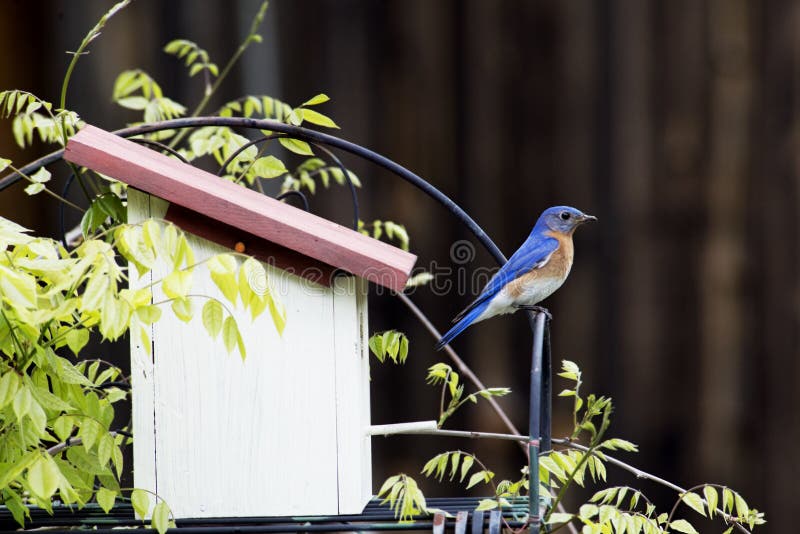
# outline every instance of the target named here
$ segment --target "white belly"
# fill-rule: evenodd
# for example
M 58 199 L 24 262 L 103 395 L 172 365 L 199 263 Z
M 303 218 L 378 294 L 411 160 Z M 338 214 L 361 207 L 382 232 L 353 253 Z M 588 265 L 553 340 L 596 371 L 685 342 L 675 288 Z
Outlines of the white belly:
M 481 321 L 497 315 L 512 313 L 518 309 L 518 306 L 532 306 L 537 304 L 548 297 L 558 289 L 563 283 L 565 279 L 552 277 L 554 278 L 541 278 L 537 279 L 535 284 L 530 284 L 521 288 L 522 290 L 516 296 L 512 296 L 506 288 L 502 290 L 491 300 L 489 305 L 485 311 L 476 318 L 475 322 Z

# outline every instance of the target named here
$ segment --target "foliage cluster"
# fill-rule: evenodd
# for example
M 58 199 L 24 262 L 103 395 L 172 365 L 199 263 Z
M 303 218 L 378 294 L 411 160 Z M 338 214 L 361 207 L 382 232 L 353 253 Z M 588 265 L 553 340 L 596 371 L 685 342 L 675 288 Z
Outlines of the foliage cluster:
M 682 504 L 704 517 L 718 517 L 727 525 L 726 534 L 743 525 L 752 528 L 765 522 L 763 513 L 749 506 L 741 495 L 729 488 L 714 484 L 703 484 L 679 492 L 670 513 L 660 512 L 639 488 L 610 486 L 598 490 L 573 513 L 558 511 L 568 489 L 574 484 L 585 488 L 589 483 L 603 485 L 606 481 L 608 463 L 630 467 L 607 454 L 615 451 L 638 452 L 637 445 L 623 439 L 605 437 L 611 421 L 613 406 L 610 398 L 590 394 L 584 398 L 580 393 L 581 371 L 575 363 L 565 360 L 559 375 L 573 384 L 561 392 L 559 396 L 573 399 L 573 430 L 558 450 L 546 451 L 539 459 L 539 494 L 543 496 L 540 505 L 542 512 L 541 532 L 554 532 L 573 523 L 580 524 L 583 534 L 665 534 L 669 532 L 697 534 L 698 530 L 688 520 L 674 517 L 678 506 Z M 465 484 L 465 489 L 483 485 L 489 485 L 493 497 L 480 499 L 477 511 L 510 508 L 514 499 L 530 494 L 530 480 L 528 466 L 522 466 L 520 479 L 495 482 L 496 474 L 474 454 L 461 450 L 449 450 L 436 455 L 423 466 L 421 474 L 442 481 L 445 477 Z M 401 521 L 413 521 L 416 517 L 436 511 L 427 507 L 425 499 L 416 481 L 407 474 L 389 476 L 377 494 L 387 502 Z M 461 400 L 464 388 L 448 364 L 438 363 L 429 368 L 428 382 L 437 385 L 443 383 L 451 398 L 447 408 L 441 407 L 439 426 L 468 399 L 477 402 L 477 396 L 486 397 L 510 393 L 506 388 L 488 388 L 472 394 Z

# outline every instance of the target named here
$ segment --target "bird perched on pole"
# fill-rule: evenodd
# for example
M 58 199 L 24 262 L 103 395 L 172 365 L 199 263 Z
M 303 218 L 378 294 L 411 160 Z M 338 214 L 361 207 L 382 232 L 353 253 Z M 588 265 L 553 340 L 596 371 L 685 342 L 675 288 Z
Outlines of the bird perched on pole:
M 440 350 L 470 325 L 497 315 L 512 313 L 519 309 L 543 311 L 537 304 L 555 292 L 566 280 L 573 262 L 574 251 L 572 236 L 576 228 L 584 223 L 598 219 L 569 206 L 555 206 L 547 209 L 541 214 L 528 238 L 499 271 L 492 277 L 478 297 L 452 321 L 456 324 L 437 342 L 436 349 Z

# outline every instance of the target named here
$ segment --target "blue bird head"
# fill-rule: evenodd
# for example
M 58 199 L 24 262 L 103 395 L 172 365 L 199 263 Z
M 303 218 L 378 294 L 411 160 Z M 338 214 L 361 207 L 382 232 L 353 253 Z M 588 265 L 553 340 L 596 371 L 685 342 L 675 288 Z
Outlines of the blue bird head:
M 567 206 L 555 206 L 547 209 L 542 213 L 537 222 L 534 229 L 540 231 L 550 230 L 556 232 L 567 234 L 572 234 L 578 226 L 589 221 L 597 221 L 596 217 L 586 214 L 575 208 Z

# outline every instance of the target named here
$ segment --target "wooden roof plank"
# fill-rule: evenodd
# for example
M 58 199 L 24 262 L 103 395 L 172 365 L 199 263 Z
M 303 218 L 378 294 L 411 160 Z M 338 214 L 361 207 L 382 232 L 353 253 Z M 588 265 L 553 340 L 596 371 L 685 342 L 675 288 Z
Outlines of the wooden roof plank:
M 131 186 L 239 229 L 396 291 L 402 291 L 416 260 L 415 255 L 279 201 L 217 177 L 207 172 L 90 125 L 86 126 L 70 139 L 66 148 L 64 159 L 121 181 Z

